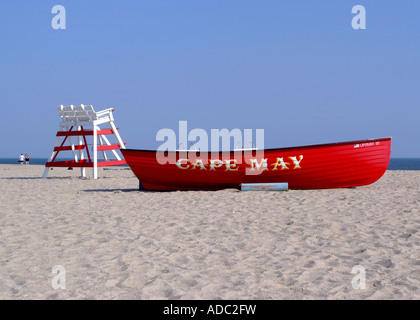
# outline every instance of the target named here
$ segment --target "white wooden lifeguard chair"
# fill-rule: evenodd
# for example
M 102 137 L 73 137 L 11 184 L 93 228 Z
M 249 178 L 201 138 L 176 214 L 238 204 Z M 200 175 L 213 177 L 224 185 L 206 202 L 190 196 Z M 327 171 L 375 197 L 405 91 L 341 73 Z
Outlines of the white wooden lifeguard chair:
M 60 130 L 56 133 L 57 139 L 52 154 L 45 166 L 43 178 L 47 177 L 50 168 L 55 167 L 77 167 L 81 168 L 81 176 L 86 178 L 86 173 L 85 168 L 89 167 L 93 168 L 93 178 L 97 180 L 98 174 L 98 167 L 121 165 L 127 164 L 117 151 L 120 149 L 125 149 L 125 144 L 122 140 L 114 123 L 113 112 L 114 110 L 111 108 L 96 112 L 91 105 L 69 106 L 62 105 L 57 108 L 59 112 L 61 120 L 59 124 Z M 68 161 L 56 161 L 57 156 L 62 151 L 72 151 L 74 160 Z M 114 135 L 116 143 L 111 144 L 106 135 Z M 110 159 L 106 153 L 107 151 L 111 151 L 115 157 Z M 102 151 L 103 159 L 98 159 L 98 151 Z M 107 125 L 110 127 L 103 129 L 99 128 L 103 125 Z M 77 143 L 74 143 L 73 137 L 77 137 Z M 66 141 L 69 144 L 65 145 Z

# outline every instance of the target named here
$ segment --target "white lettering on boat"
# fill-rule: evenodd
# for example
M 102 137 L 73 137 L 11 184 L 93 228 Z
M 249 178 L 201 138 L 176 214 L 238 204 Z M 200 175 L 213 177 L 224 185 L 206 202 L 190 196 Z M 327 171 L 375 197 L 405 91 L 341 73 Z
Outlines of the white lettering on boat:
M 207 163 L 207 159 L 196 159 L 191 161 L 187 159 L 180 159 L 174 164 L 180 169 L 184 170 L 188 169 L 193 170 L 199 169 L 200 170 L 210 170 L 217 171 L 219 168 L 225 171 L 238 171 L 240 166 L 236 159 L 231 159 L 223 161 L 219 159 L 210 159 Z M 303 154 L 298 156 L 289 156 L 288 158 L 292 162 L 286 162 L 283 157 L 277 158 L 275 162 L 269 164 L 268 158 L 258 160 L 254 158 L 246 162 L 246 164 L 242 164 L 247 170 L 264 172 L 262 171 L 270 171 L 296 169 L 302 169 L 301 165 L 303 158 Z M 272 165 L 272 169 L 268 168 Z M 294 167 L 292 168 L 292 164 Z
M 206 169 L 204 165 L 202 160 L 201 159 L 197 159 L 195 163 L 193 164 L 191 169 L 196 169 L 197 166 L 200 166 L 200 170 L 206 170 Z
M 284 161 L 282 156 L 281 158 L 277 158 L 277 159 L 276 163 L 272 164 L 275 167 L 271 170 L 277 170 L 278 165 L 281 165 L 281 169 L 279 170 L 286 170 L 290 169 L 286 166 L 291 164 L 289 163 Z
M 188 169 L 189 167 L 188 162 L 190 162 L 186 159 L 179 159 L 176 163 L 177 167 L 181 169 Z M 187 163 L 187 167 L 183 167 L 181 162 L 183 161 L 186 161 Z
M 299 161 L 295 158 L 297 157 L 289 157 L 289 159 L 291 159 L 295 165 L 294 169 L 301 169 L 300 164 L 301 160 L 302 162 L 303 156 L 304 155 L 300 155 L 300 157 Z
M 365 143 L 359 144 L 359 146 L 360 148 L 374 146 L 374 142 L 369 142 L 371 143 Z
M 226 171 L 236 171 L 240 168 L 238 168 L 236 162 L 238 161 L 235 159 L 229 159 L 231 160 L 226 160 L 225 163 L 226 167 Z
M 214 159 L 210 160 L 210 170 L 215 170 L 215 169 L 220 167 L 224 164 L 223 163 L 222 161 L 218 159 L 216 159 L 212 160 Z M 217 161 L 217 165 L 216 163 Z
M 370 142 L 368 143 L 364 143 L 354 144 L 354 148 L 359 148 L 370 147 L 376 145 L 380 145 L 380 142 Z
M 262 171 L 267 170 L 268 170 L 267 165 L 267 157 L 266 159 L 262 159 L 260 163 L 255 159 L 251 159 L 251 170 L 255 170 L 255 166 L 257 169 L 257 170 L 261 170 L 262 167 Z

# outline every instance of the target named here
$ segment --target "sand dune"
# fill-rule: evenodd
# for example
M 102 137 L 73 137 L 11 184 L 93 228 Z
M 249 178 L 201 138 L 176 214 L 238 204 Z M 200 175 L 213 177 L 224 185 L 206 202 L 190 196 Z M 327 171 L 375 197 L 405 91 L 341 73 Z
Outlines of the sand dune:
M 79 170 L 53 169 L 47 179 L 41 179 L 44 166 L 0 165 L 1 206 L 0 211 L 0 299 L 310 299 L 420 299 L 420 171 L 389 171 L 377 182 L 369 186 L 347 189 L 276 192 L 241 192 L 233 189 L 211 192 L 138 192 L 138 181 L 128 168 L 99 168 L 99 180 L 78 178 Z M 358 288 L 354 278 L 361 276 L 360 270 L 365 270 L 365 288 Z M 65 276 L 65 289 L 53 288 L 59 275 Z M 63 266 L 62 272 L 52 273 L 53 266 Z M 358 273 L 351 273 L 354 266 L 360 266 Z

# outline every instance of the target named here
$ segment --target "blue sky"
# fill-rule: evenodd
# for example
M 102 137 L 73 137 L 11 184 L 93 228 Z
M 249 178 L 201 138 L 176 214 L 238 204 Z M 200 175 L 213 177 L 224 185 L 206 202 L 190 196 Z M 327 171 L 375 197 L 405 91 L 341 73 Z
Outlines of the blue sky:
M 156 141 L 156 133 L 163 128 L 177 129 L 179 120 L 188 120 L 188 129 L 203 128 L 210 133 L 211 129 L 265 129 L 265 147 L 271 148 L 393 136 L 392 157 L 420 157 L 420 2 L 415 0 L 387 1 L 339 0 L 286 0 L 161 0 L 87 1 L 75 0 L 0 1 L 0 95 L 1 101 L 0 134 L 2 146 L 0 158 L 11 157 L 27 152 L 33 157 L 50 157 L 59 121 L 56 107 L 61 104 L 91 104 L 98 110 L 114 106 L 116 123 L 128 148 L 155 149 L 162 143 Z M 352 7 L 358 3 L 366 7 L 366 30 L 355 30 L 351 27 Z M 62 4 L 66 10 L 66 30 L 54 30 L 51 25 L 53 5 Z

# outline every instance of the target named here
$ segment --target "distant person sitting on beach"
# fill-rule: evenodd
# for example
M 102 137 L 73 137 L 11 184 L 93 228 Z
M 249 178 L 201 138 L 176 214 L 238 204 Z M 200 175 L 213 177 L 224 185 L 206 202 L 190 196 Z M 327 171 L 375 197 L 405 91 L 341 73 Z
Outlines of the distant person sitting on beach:
M 30 158 L 28 153 L 26 153 L 25 156 L 25 164 L 28 165 L 29 165 L 29 158 Z
M 22 153 L 19 157 L 18 162 L 22 165 L 23 165 L 25 158 L 23 154 Z

